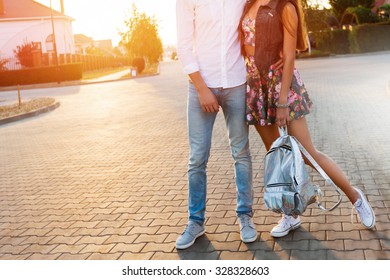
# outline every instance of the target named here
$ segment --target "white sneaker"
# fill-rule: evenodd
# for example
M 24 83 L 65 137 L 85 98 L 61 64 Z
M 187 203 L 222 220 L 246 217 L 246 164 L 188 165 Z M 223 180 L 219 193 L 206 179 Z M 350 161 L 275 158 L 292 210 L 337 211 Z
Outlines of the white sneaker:
M 301 224 L 300 217 L 295 218 L 292 216 L 283 215 L 282 219 L 277 223 L 279 224 L 275 226 L 271 231 L 271 236 L 276 237 L 282 237 L 287 235 L 290 231 L 295 229 L 299 227 Z
M 376 220 L 375 218 L 375 214 L 372 208 L 367 200 L 365 196 L 360 189 L 354 188 L 359 194 L 360 198 L 355 202 L 353 206 L 357 211 L 360 218 L 361 222 L 366 228 L 370 229 L 374 227 L 375 225 Z

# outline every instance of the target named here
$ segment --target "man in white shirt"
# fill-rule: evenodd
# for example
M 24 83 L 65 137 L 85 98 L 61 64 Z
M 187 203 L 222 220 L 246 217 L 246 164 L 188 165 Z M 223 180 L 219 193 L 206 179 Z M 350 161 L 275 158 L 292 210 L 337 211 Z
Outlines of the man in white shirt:
M 237 191 L 237 206 L 236 210 L 240 226 L 240 235 L 243 242 L 254 242 L 257 238 L 257 233 L 252 218 L 253 191 L 252 186 L 252 166 L 248 136 L 248 127 L 245 122 L 245 106 L 246 74 L 245 63 L 240 51 L 240 45 L 237 29 L 244 5 L 246 0 L 177 0 L 176 6 L 178 45 L 178 56 L 185 73 L 190 77 L 188 96 L 188 124 L 190 148 L 188 179 L 189 192 L 188 198 L 189 221 L 186 228 L 176 241 L 176 249 L 184 249 L 190 247 L 198 237 L 205 233 L 204 221 L 205 217 L 207 186 L 206 169 L 210 151 L 212 131 L 216 116 L 221 106 L 225 119 L 233 158 L 235 162 L 235 172 Z

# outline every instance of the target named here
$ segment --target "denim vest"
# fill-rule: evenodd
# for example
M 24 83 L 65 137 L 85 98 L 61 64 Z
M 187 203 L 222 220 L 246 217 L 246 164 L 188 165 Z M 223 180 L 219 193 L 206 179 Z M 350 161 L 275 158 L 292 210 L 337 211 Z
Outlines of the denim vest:
M 277 12 L 276 8 L 278 0 L 271 0 L 267 5 L 259 7 L 256 17 L 255 26 L 255 63 L 259 71 L 261 72 L 265 70 L 267 71 L 271 65 L 277 62 L 280 58 L 279 54 L 283 47 L 283 25 L 280 19 L 281 17 Z

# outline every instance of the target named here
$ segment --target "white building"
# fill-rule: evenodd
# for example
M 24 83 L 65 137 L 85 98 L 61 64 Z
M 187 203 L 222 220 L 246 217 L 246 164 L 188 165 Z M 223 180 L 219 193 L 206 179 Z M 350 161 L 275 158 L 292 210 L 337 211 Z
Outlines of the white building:
M 51 12 L 50 8 L 43 5 L 32 0 L 0 0 L 0 58 L 5 57 L 12 57 L 17 46 L 21 46 L 25 42 L 33 42 L 40 46 L 43 53 L 53 53 L 53 33 Z M 63 5 L 61 5 L 62 12 L 52 10 L 57 52 L 59 54 L 75 54 L 75 47 L 72 26 L 73 19 L 63 13 Z

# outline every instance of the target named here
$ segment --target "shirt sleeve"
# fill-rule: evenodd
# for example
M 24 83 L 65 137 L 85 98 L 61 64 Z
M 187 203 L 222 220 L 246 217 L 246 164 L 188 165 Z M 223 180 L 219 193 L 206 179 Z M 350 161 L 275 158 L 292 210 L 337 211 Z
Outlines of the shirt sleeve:
M 199 67 L 196 59 L 193 52 L 193 42 L 194 34 L 195 26 L 194 28 L 195 20 L 195 6 L 193 0 L 177 0 L 176 5 L 176 14 L 177 36 L 177 48 L 178 56 L 179 60 L 183 67 L 184 74 L 190 74 L 199 71 Z

